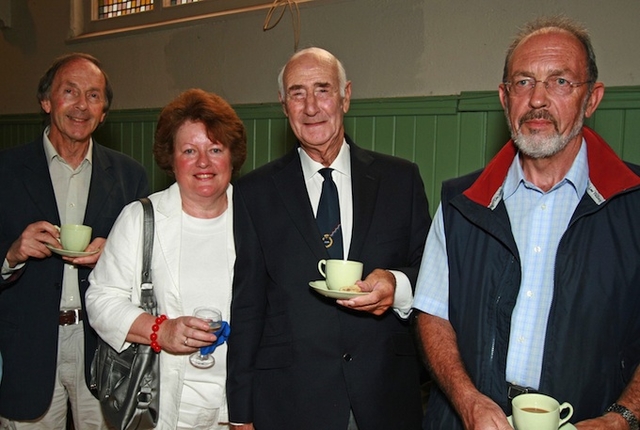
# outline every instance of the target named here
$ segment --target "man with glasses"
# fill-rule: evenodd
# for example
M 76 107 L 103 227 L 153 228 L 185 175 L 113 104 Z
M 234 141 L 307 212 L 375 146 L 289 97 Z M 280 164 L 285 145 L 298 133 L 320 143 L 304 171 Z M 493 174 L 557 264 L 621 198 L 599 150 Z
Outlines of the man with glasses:
M 416 164 L 360 148 L 344 133 L 343 117 L 350 107 L 351 85 L 340 62 L 328 51 L 311 47 L 294 54 L 279 75 L 279 99 L 300 144 L 283 157 L 240 178 L 234 187 L 234 221 L 237 255 L 235 267 L 227 389 L 230 420 L 239 429 L 279 430 L 288 429 L 323 430 L 419 429 L 422 416 L 417 350 L 411 333 L 409 315 L 415 282 L 430 221 L 424 187 Z M 325 297 L 309 287 L 309 283 L 319 279 L 318 260 L 331 258 L 363 261 L 365 278 L 356 285 L 367 294 L 339 300 Z M 333 192 L 338 217 L 323 229 L 324 199 Z
M 510 429 L 511 398 L 524 392 L 538 391 L 574 405 L 573 419 L 579 429 L 637 429 L 640 412 L 640 268 L 640 228 L 636 227 L 640 206 L 640 167 L 622 162 L 598 134 L 583 125 L 584 119 L 592 115 L 604 95 L 604 85 L 597 81 L 597 68 L 590 38 L 584 29 L 566 18 L 538 19 L 527 25 L 508 49 L 499 93 L 513 138 L 482 171 L 444 183 L 441 202 L 428 235 L 413 306 L 421 312 L 417 318 L 425 356 L 438 384 L 431 392 L 424 429 Z

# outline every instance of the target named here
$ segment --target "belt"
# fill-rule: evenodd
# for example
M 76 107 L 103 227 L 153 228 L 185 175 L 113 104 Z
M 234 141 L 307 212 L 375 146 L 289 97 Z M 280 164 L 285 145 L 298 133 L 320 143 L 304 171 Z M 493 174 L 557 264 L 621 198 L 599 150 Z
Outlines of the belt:
M 517 396 L 521 394 L 530 393 L 537 393 L 538 391 L 533 388 L 520 386 L 515 384 L 507 383 L 507 396 L 509 400 L 511 400 Z
M 61 310 L 59 314 L 59 325 L 62 326 L 73 325 L 77 324 L 83 320 L 83 309 L 72 309 L 70 310 Z

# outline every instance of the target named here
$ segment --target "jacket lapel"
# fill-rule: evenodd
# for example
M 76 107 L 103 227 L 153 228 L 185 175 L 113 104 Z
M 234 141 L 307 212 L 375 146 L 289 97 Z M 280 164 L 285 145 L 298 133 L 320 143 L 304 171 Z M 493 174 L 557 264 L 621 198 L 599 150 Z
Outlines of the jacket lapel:
M 158 245 L 154 252 L 158 251 L 164 260 L 165 266 L 169 273 L 172 292 L 177 297 L 181 297 L 178 290 L 179 280 L 180 252 L 181 236 L 181 200 L 178 184 L 174 183 L 156 204 L 156 236 L 158 240 Z M 168 280 L 165 279 L 168 285 Z
M 351 173 L 353 204 L 353 223 L 352 236 L 349 251 L 349 259 L 357 260 L 362 253 L 364 244 L 372 222 L 376 198 L 378 193 L 380 179 L 375 169 L 371 168 L 373 157 L 369 154 L 357 146 L 347 137 L 346 139 L 350 146 L 351 160 Z
M 94 140 L 92 162 L 92 174 L 84 221 L 84 224 L 91 225 L 96 225 L 99 215 L 103 212 L 105 204 L 108 204 L 110 194 L 115 182 L 115 180 L 110 173 L 111 165 L 102 148 Z
M 318 259 L 328 258 L 328 254 L 320 239 L 320 233 L 314 218 L 313 211 L 306 188 L 303 176 L 301 163 L 296 148 L 288 154 L 286 158 L 282 159 L 281 168 L 273 176 L 274 185 L 287 211 L 290 215 L 291 222 L 306 243 Z M 301 204 L 301 202 L 306 202 L 306 204 Z
M 60 224 L 60 220 L 50 175 L 43 144 L 42 137 L 25 148 L 26 154 L 22 161 L 24 166 L 23 170 L 24 174 L 23 180 L 24 186 L 36 206 L 43 214 L 42 218 L 58 225 Z

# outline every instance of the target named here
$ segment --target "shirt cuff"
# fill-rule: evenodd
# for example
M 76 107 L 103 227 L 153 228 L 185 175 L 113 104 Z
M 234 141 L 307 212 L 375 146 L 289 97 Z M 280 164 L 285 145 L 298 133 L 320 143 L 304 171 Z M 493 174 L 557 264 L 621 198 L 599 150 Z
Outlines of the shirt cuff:
M 400 318 L 407 319 L 411 313 L 413 302 L 413 293 L 411 288 L 411 284 L 407 276 L 403 272 L 394 270 L 389 270 L 394 276 L 396 280 L 396 287 L 394 297 L 393 309 Z
M 14 268 L 9 267 L 9 263 L 5 257 L 3 263 L 0 274 L 2 276 L 3 280 L 6 280 L 12 275 L 16 272 L 20 270 L 24 267 L 26 263 L 21 263 L 17 264 Z

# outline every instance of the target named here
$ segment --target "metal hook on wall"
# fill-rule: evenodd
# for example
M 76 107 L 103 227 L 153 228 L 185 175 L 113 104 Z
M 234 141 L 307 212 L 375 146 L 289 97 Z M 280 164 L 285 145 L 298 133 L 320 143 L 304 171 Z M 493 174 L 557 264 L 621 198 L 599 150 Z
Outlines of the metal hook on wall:
M 291 14 L 294 36 L 294 52 L 297 51 L 300 33 L 300 14 L 299 7 L 296 1 L 292 0 L 274 0 L 268 12 L 263 25 L 263 31 L 267 31 L 273 29 L 281 20 L 288 6 L 288 8 Z M 280 5 L 283 7 L 279 17 L 277 19 L 272 25 L 271 22 L 273 15 Z

